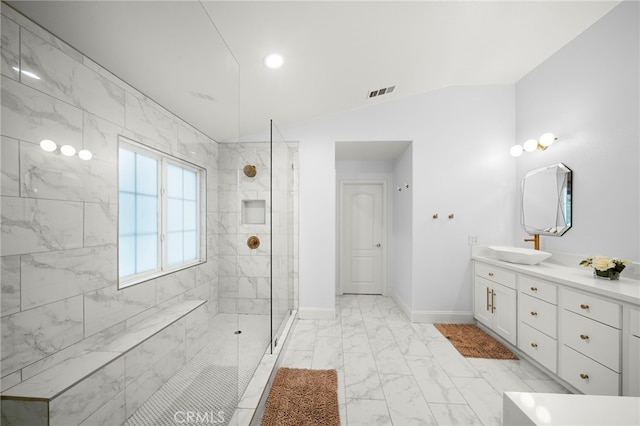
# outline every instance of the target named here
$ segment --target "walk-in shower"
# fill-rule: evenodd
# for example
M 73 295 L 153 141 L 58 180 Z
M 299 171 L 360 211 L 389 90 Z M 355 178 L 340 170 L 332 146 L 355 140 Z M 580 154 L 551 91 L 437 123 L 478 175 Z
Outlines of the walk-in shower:
M 207 343 L 203 350 L 172 378 L 128 419 L 127 425 L 173 425 L 195 416 L 222 424 L 228 424 L 261 359 L 283 344 L 282 332 L 288 319 L 296 307 L 294 300 L 297 284 L 297 170 L 298 152 L 297 143 L 286 142 L 280 139 L 267 142 L 245 143 L 219 143 L 218 148 L 218 187 L 217 214 L 209 213 L 207 225 L 216 229 L 215 237 L 208 244 L 208 249 L 215 251 L 218 265 L 218 313 L 210 319 Z

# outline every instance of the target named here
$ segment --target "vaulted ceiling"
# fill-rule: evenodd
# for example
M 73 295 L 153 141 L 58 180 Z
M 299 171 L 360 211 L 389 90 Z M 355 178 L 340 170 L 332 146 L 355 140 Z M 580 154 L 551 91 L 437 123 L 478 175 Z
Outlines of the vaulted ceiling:
M 620 1 L 374 1 L 185 1 L 12 1 L 8 3 L 92 59 L 216 140 L 225 141 L 265 130 L 270 118 L 283 125 L 449 86 L 477 84 L 513 84 L 617 5 Z M 266 68 L 261 60 L 271 51 L 284 55 L 284 65 L 276 70 Z M 373 98 L 367 97 L 370 91 L 395 85 L 393 93 Z

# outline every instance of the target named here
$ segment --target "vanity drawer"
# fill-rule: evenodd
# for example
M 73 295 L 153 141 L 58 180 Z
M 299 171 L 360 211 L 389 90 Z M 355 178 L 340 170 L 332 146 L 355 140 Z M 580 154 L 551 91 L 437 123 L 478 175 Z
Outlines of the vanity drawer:
M 617 329 L 581 316 L 569 311 L 564 310 L 562 321 L 562 343 L 597 361 L 616 372 L 620 372 L 620 355 L 621 331 Z
M 503 285 L 511 288 L 516 290 L 516 274 L 512 272 L 490 265 L 475 262 L 475 275 L 485 278 L 489 280 Z
M 518 348 L 552 372 L 557 373 L 557 341 L 554 339 L 520 321 L 518 329 Z
M 553 338 L 557 338 L 557 306 L 530 296 L 526 294 L 521 293 L 518 302 L 518 314 L 520 321 L 525 323 L 544 333 Z
M 640 310 L 632 308 L 629 308 L 629 316 L 630 320 L 629 327 L 629 332 L 631 335 L 640 337 Z
M 625 396 L 633 396 L 640 397 L 640 337 L 630 336 L 629 339 L 629 346 L 627 354 L 628 358 L 626 365 L 629 371 L 625 371 L 623 375 L 623 383 L 625 390 L 626 388 Z
M 620 316 L 621 307 L 619 304 L 581 293 L 565 289 L 562 289 L 562 306 L 563 308 L 581 315 L 601 322 L 616 328 L 620 328 L 620 324 L 621 320 Z
M 553 304 L 557 304 L 557 287 L 551 283 L 523 275 L 521 275 L 518 280 L 518 289 L 521 293 L 526 294 Z
M 594 395 L 612 395 L 616 396 L 620 394 L 620 375 L 587 357 L 564 345 L 561 346 L 561 378 L 565 380 L 572 385 L 585 394 Z

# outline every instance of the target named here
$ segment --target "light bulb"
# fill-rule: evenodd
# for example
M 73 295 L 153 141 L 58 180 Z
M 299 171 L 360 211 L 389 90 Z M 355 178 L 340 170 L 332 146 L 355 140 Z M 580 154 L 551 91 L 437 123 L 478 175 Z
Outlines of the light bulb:
M 524 143 L 523 147 L 525 152 L 531 152 L 535 151 L 538 145 L 538 141 L 537 141 L 533 139 L 529 139 Z
M 274 68 L 272 69 L 278 68 L 282 65 L 284 61 L 282 56 L 278 54 L 275 53 L 267 55 L 264 59 L 264 64 L 269 68 Z
M 40 146 L 43 150 L 47 152 L 51 152 L 56 151 L 57 147 L 56 143 L 51 140 L 49 140 L 45 139 L 40 142 Z
M 60 149 L 61 153 L 66 156 L 71 156 L 75 155 L 76 151 L 74 147 L 69 145 L 63 145 Z
M 522 156 L 521 155 L 523 151 L 523 147 L 520 145 L 515 145 L 511 147 L 510 152 L 511 156 L 516 157 Z
M 554 134 L 552 133 L 546 133 L 542 135 L 541 134 L 539 141 L 540 145 L 547 147 L 553 144 L 556 138 Z
M 78 156 L 83 160 L 89 160 L 92 158 L 92 154 L 90 151 L 86 150 L 83 149 L 78 152 Z

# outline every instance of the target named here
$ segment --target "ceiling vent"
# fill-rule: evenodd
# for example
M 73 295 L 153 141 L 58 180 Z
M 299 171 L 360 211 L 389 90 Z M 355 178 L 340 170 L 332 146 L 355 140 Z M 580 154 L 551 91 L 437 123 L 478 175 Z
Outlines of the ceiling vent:
M 372 98 L 386 94 L 392 93 L 394 91 L 395 87 L 396 86 L 390 86 L 390 87 L 378 89 L 376 90 L 370 91 L 368 95 L 368 98 Z

